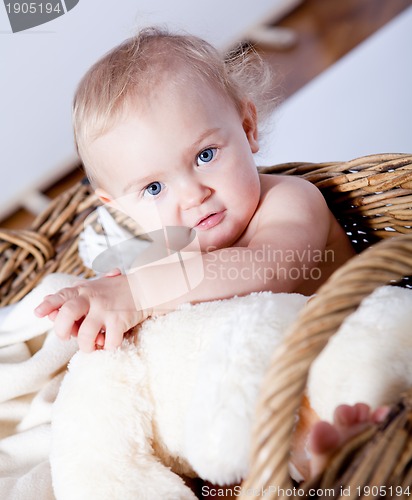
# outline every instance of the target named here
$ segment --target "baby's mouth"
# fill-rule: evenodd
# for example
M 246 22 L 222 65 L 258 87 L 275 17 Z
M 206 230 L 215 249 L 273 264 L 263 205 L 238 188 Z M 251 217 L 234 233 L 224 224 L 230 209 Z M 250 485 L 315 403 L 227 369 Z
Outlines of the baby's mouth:
M 215 226 L 221 222 L 225 215 L 225 211 L 220 211 L 222 212 L 215 212 L 211 213 L 199 220 L 195 227 L 195 229 L 202 230 L 207 230 Z
M 215 212 L 213 213 L 211 213 L 199 220 L 197 224 L 195 225 L 197 226 L 201 224 L 206 221 L 209 217 L 211 217 L 216 214 Z

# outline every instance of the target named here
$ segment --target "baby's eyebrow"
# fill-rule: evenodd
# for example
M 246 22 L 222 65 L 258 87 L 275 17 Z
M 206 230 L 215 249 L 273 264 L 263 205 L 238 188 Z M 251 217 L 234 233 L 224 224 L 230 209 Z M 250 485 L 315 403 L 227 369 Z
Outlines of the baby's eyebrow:
M 131 181 L 123 188 L 122 193 L 125 194 L 129 193 L 132 189 L 133 188 L 137 188 L 141 186 L 145 186 L 146 185 L 153 180 L 153 174 L 149 175 L 141 178 L 135 179 Z
M 221 130 L 220 129 L 219 127 L 214 127 L 216 128 L 212 128 L 208 129 L 201 134 L 197 140 L 193 143 L 192 148 L 196 148 L 200 146 L 200 145 L 205 139 L 214 134 Z

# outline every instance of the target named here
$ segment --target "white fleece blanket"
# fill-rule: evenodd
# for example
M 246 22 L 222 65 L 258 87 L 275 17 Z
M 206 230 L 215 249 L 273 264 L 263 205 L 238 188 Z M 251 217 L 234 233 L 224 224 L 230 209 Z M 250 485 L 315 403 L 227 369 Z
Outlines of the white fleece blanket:
M 49 463 L 51 408 L 59 389 L 67 364 L 77 349 L 76 341 L 64 343 L 58 340 L 51 332 L 51 322 L 47 319 L 38 319 L 33 313 L 34 306 L 40 302 L 45 293 L 52 293 L 56 287 L 65 286 L 72 282 L 72 278 L 60 275 L 51 287 L 46 284 L 38 288 L 18 304 L 2 311 L 2 320 L 0 327 L 0 499 L 5 500 L 54 499 Z

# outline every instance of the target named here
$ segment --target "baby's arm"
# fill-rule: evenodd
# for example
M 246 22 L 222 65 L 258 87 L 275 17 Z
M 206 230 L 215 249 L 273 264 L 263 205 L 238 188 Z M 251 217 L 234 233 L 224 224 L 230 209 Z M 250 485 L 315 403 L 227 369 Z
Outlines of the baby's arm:
M 119 346 L 125 333 L 152 314 L 160 314 L 175 309 L 181 304 L 187 302 L 197 302 L 228 298 L 257 291 L 290 292 L 296 291 L 305 279 L 305 272 L 317 265 L 310 257 L 325 249 L 330 226 L 331 215 L 320 192 L 308 182 L 285 177 L 280 179 L 276 188 L 267 190 L 259 208 L 255 229 L 247 247 L 240 246 L 216 250 L 185 259 L 183 272 L 182 263 L 176 256 L 175 262 L 166 264 L 157 263 L 141 268 L 126 276 L 105 277 L 62 290 L 57 294 L 46 297 L 36 310 L 38 316 L 49 316 L 54 319 L 56 334 L 64 340 L 77 333 L 80 349 L 86 351 L 94 350 L 100 331 L 105 331 L 104 347 L 109 349 Z M 204 275 L 202 279 L 190 285 L 190 278 L 200 273 Z

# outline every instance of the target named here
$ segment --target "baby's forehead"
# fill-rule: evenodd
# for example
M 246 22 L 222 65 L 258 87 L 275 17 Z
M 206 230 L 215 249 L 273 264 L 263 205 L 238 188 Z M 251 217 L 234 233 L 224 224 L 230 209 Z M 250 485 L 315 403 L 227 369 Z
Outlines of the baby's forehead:
M 165 78 L 161 81 L 158 81 L 156 86 L 145 89 L 145 91 L 134 92 L 126 99 L 122 110 L 116 118 L 115 116 L 111 126 L 129 118 L 141 119 L 150 118 L 153 114 L 163 107 L 165 109 L 175 104 L 177 105 L 176 114 L 183 115 L 190 111 L 193 107 L 206 110 L 213 105 L 222 114 L 229 108 L 238 109 L 237 104 L 230 94 L 224 89 L 222 89 L 211 80 L 207 81 L 200 79 L 195 79 L 192 75 L 188 74 L 176 79 Z
M 114 160 L 126 163 L 132 158 L 140 160 L 136 163 L 152 167 L 167 163 L 168 158 L 193 156 L 213 135 L 216 141 L 217 134 L 223 135 L 239 117 L 236 107 L 227 96 L 223 96 L 213 85 L 180 85 L 169 82 L 152 93 L 150 97 L 139 94 L 130 98 L 128 104 L 106 129 L 89 143 L 87 149 L 87 161 L 97 171 L 101 171 L 104 165 L 115 164 Z
M 107 137 L 115 129 L 131 127 L 138 122 L 151 122 L 154 116 L 162 116 L 162 111 L 176 103 L 175 116 L 177 120 L 189 114 L 193 107 L 208 115 L 210 108 L 222 115 L 229 109 L 239 111 L 235 101 L 231 97 L 226 89 L 222 89 L 212 77 L 208 79 L 198 75 L 189 64 L 179 66 L 173 73 L 168 67 L 162 74 L 158 74 L 155 79 L 146 81 L 147 85 L 138 85 L 134 88 L 127 89 L 123 98 L 116 108 L 111 110 L 107 109 L 105 125 L 100 130 L 96 130 L 94 135 L 88 143 L 90 153 L 90 146 L 97 140 Z
M 169 66 L 161 72 L 157 74 L 155 78 L 150 80 L 143 90 L 147 98 L 154 97 L 160 93 L 167 93 L 172 99 L 174 95 L 186 94 L 189 96 L 201 96 L 206 93 L 228 99 L 230 98 L 229 92 L 224 86 L 219 78 L 215 75 L 208 76 L 201 72 L 194 66 L 188 63 L 184 64 L 180 63 L 174 68 Z

